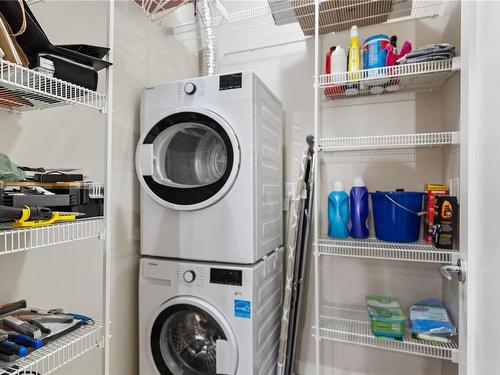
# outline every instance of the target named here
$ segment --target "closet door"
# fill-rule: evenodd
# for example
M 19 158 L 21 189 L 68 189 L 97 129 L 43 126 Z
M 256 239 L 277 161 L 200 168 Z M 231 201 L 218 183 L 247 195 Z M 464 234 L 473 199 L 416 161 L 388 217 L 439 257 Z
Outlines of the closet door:
M 500 154 L 499 97 L 500 77 L 497 73 L 500 50 L 494 47 L 500 21 L 500 3 L 485 1 L 463 1 L 462 6 L 462 38 L 464 57 L 462 80 L 462 169 L 463 188 L 461 194 L 461 249 L 467 260 L 467 280 L 462 285 L 460 293 L 460 334 L 461 342 L 460 375 L 491 374 L 500 374 L 498 339 L 500 332 L 500 321 L 496 316 L 500 308 L 500 299 L 498 295 L 500 276 L 498 269 L 500 262 L 499 227 L 499 216 L 500 206 L 498 193 L 500 189 Z

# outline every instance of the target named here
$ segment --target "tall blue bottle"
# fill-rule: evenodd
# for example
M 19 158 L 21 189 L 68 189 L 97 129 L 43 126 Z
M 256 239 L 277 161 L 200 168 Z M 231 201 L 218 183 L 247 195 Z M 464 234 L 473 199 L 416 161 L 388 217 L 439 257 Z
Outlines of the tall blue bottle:
M 328 196 L 328 236 L 336 238 L 345 238 L 349 236 L 349 231 L 348 227 L 349 219 L 349 197 L 344 190 L 344 185 L 340 182 L 335 182 L 333 191 Z
M 356 177 L 350 192 L 350 206 L 351 228 L 351 232 L 350 230 L 351 237 L 361 239 L 369 237 L 369 231 L 366 224 L 369 214 L 368 191 L 362 178 Z

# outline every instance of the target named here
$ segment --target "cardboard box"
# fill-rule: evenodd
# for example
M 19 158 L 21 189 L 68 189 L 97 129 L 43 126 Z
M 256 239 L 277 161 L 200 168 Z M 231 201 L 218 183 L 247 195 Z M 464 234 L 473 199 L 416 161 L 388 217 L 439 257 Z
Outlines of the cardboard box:
M 428 243 L 433 244 L 433 228 L 435 216 L 434 212 L 436 204 L 436 199 L 438 196 L 447 195 L 449 194 L 449 189 L 447 185 L 428 183 L 424 186 L 425 195 L 424 193 L 424 210 L 426 211 L 426 215 L 424 216 L 423 231 L 423 239 Z
M 436 201 L 434 229 L 434 244 L 437 248 L 448 249 L 453 249 L 458 227 L 458 201 L 456 197 L 452 196 L 439 196 Z

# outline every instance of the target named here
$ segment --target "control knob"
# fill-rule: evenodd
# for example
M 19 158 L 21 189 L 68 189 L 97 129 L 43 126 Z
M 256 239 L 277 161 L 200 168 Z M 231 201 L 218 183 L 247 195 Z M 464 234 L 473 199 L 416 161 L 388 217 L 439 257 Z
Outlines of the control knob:
M 193 95 L 196 91 L 197 89 L 196 85 L 192 82 L 187 82 L 184 86 L 184 90 L 187 95 Z
M 185 272 L 184 271 L 183 277 L 184 281 L 188 283 L 189 283 L 193 282 L 196 278 L 196 275 L 194 271 L 190 270 L 189 270 Z

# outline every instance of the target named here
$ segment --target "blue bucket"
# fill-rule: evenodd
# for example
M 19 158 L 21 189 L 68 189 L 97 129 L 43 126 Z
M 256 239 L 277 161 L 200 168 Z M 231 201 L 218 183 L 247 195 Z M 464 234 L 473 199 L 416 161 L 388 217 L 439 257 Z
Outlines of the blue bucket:
M 375 230 L 376 238 L 383 241 L 400 242 L 416 242 L 419 238 L 422 210 L 422 200 L 424 192 L 375 192 L 370 193 L 372 200 Z

